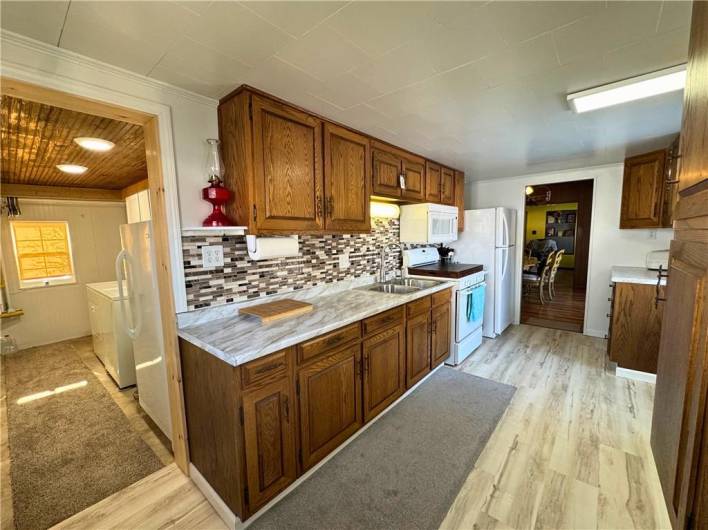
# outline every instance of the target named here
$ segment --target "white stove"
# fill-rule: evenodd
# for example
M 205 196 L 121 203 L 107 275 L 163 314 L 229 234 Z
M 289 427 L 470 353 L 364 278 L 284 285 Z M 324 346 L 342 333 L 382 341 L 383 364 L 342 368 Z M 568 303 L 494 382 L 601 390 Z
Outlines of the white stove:
M 482 343 L 482 329 L 484 310 L 485 279 L 486 273 L 482 265 L 454 263 L 442 263 L 436 247 L 422 247 L 403 251 L 403 273 L 406 277 L 426 279 L 437 279 L 454 282 L 451 297 L 451 306 L 452 310 L 450 355 L 445 363 L 451 365 L 457 365 L 464 361 Z

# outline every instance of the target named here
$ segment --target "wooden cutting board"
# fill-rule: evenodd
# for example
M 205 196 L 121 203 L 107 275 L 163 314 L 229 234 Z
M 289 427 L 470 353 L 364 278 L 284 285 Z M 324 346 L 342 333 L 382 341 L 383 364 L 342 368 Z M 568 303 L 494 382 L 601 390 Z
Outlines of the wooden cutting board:
M 268 323 L 279 319 L 297 316 L 309 312 L 313 310 L 313 305 L 309 303 L 290 299 L 281 300 L 245 307 L 239 309 L 239 314 L 243 314 L 257 316 L 264 323 Z

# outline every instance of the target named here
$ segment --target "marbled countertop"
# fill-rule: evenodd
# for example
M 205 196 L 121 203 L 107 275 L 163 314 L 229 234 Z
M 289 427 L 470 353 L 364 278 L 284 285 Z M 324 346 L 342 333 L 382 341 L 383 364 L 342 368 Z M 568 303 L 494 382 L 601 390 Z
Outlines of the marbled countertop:
M 454 282 L 441 282 L 436 286 L 409 294 L 388 294 L 351 288 L 343 289 L 341 285 L 334 284 L 326 288 L 317 288 L 314 293 L 290 293 L 258 300 L 254 303 L 263 303 L 278 298 L 295 298 L 308 301 L 314 305 L 313 311 L 298 317 L 284 319 L 263 325 L 257 317 L 238 315 L 238 308 L 245 304 L 232 304 L 202 311 L 193 317 L 184 314 L 179 317 L 180 327 L 179 336 L 233 366 L 237 366 L 384 311 L 453 286 Z
M 641 267 L 613 266 L 611 272 L 611 281 L 615 283 L 632 283 L 656 285 L 658 272 Z M 660 285 L 666 285 L 666 279 L 665 277 L 661 279 Z

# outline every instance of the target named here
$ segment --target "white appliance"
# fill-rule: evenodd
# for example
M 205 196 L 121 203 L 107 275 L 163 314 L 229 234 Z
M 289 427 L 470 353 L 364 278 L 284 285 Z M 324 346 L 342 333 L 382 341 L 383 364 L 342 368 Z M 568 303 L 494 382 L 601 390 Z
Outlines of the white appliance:
M 646 258 L 646 268 L 649 270 L 654 270 L 658 271 L 660 267 L 664 270 L 668 270 L 669 255 L 670 251 L 667 249 L 663 250 L 656 250 L 648 252 Z
M 516 210 L 499 207 L 465 211 L 465 228 L 456 241 L 450 245 L 455 251 L 455 258 L 460 261 L 479 263 L 483 264 L 487 273 L 487 286 L 483 332 L 483 336 L 493 338 L 500 334 L 512 323 L 514 315 L 514 307 L 516 232 Z
M 117 281 L 86 284 L 90 323 L 92 331 L 93 348 L 96 355 L 103 364 L 107 372 L 121 389 L 136 384 L 136 375 L 132 341 L 126 332 L 120 307 L 121 303 Z M 122 300 L 127 304 L 127 300 Z
M 415 204 L 400 206 L 400 242 L 405 243 L 428 244 L 448 243 L 457 239 L 458 207 L 430 203 Z
M 171 422 L 167 382 L 167 375 L 161 327 L 160 303 L 157 284 L 155 254 L 153 250 L 152 227 L 150 221 L 122 224 L 120 228 L 122 248 L 116 259 L 116 274 L 121 305 L 121 312 L 127 333 L 132 338 L 140 405 L 167 437 L 171 439 Z M 124 280 L 127 293 L 122 292 Z
M 406 277 L 425 279 L 436 279 L 455 282 L 455 286 L 452 290 L 451 299 L 452 313 L 450 335 L 451 340 L 450 349 L 450 356 L 445 360 L 445 364 L 456 365 L 461 363 L 476 349 L 481 345 L 484 311 L 480 311 L 480 315 L 474 319 L 471 305 L 473 297 L 473 291 L 485 288 L 485 273 L 480 265 L 466 264 L 442 264 L 436 247 L 423 247 L 403 251 L 403 270 Z

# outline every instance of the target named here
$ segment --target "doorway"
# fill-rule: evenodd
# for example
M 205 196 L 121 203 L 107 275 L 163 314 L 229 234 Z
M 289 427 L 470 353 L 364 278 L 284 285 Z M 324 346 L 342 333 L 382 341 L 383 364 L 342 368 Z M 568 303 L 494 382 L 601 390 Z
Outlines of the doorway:
M 584 319 L 588 270 L 593 190 L 593 179 L 561 183 L 525 186 L 526 198 L 524 216 L 524 249 L 522 278 L 521 323 L 543 327 L 582 333 L 584 328 Z
M 157 117 L 3 78 L 3 146 L 15 146 L 14 151 L 3 152 L 3 280 L 3 334 L 14 335 L 5 339 L 2 347 L 19 351 L 3 356 L 1 377 L 3 450 L 1 471 L 3 487 L 3 528 L 45 527 L 54 524 L 174 461 L 186 469 L 186 454 L 181 417 L 181 389 L 173 383 L 179 380 L 174 331 L 174 304 L 172 297 Z M 132 381 L 128 363 L 111 324 L 128 294 L 117 292 L 115 256 L 126 243 L 123 227 L 150 226 L 159 303 L 153 334 L 164 342 L 162 354 L 132 362 L 132 372 L 148 372 L 158 365 L 164 374 L 161 415 L 142 401 L 153 385 Z M 88 137 L 109 140 L 116 157 L 80 146 L 76 139 Z M 32 485 L 39 471 L 48 473 L 39 497 Z M 56 167 L 67 162 L 79 167 L 66 172 Z M 128 311 L 127 321 L 135 318 L 135 312 Z

